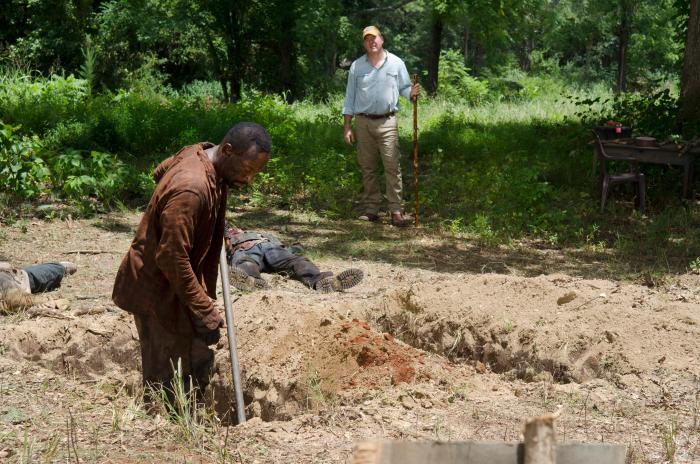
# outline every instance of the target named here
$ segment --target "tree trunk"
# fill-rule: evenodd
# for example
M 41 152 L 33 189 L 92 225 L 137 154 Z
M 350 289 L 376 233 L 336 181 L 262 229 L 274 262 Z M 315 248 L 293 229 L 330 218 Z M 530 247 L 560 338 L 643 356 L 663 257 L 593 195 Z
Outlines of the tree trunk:
M 297 1 L 287 0 L 276 2 L 275 15 L 279 21 L 279 32 L 275 33 L 273 38 L 277 44 L 277 50 L 279 54 L 279 71 L 276 92 L 289 92 L 292 99 L 298 95 L 297 86 L 296 53 L 294 45 L 296 41 L 294 33 L 295 17 L 294 13 Z
M 690 12 L 686 39 L 683 72 L 681 82 L 681 90 L 680 94 L 681 108 L 679 118 L 681 123 L 692 121 L 700 116 L 700 0 L 690 0 Z
M 519 51 L 518 57 L 519 61 L 519 65 L 521 69 L 526 72 L 529 72 L 531 68 L 531 55 L 533 48 L 533 40 L 529 37 L 525 39 L 525 40 L 522 46 Z
M 473 71 L 474 75 L 478 76 L 483 66 L 485 53 L 483 44 L 479 41 L 475 41 L 473 44 Z
M 234 103 L 239 101 L 241 97 L 242 83 L 241 77 L 235 76 L 230 79 L 230 102 Z
M 229 95 L 227 82 L 224 78 L 220 78 L 220 83 L 222 90 L 223 98 L 224 102 L 229 102 Z
M 470 33 L 470 29 L 468 25 L 465 25 L 463 32 L 463 49 L 464 65 L 469 68 L 469 53 L 470 49 L 469 45 Z
M 431 35 L 430 52 L 428 60 L 428 72 L 426 86 L 427 93 L 434 96 L 436 92 L 438 84 L 438 75 L 441 46 L 441 41 L 443 29 L 443 19 L 438 15 L 434 13 L 431 28 Z
M 627 56 L 626 54 L 631 34 L 633 9 L 634 7 L 632 1 L 628 0 L 619 0 L 620 23 L 618 29 L 618 64 L 616 88 L 617 93 L 621 93 L 626 91 L 626 66 Z

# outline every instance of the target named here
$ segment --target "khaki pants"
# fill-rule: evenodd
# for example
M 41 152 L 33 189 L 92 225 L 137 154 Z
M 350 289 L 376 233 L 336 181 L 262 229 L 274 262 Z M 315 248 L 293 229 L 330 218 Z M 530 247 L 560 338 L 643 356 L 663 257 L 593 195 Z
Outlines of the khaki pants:
M 356 120 L 356 128 L 358 160 L 362 172 L 363 192 L 361 202 L 365 213 L 377 214 L 381 208 L 382 198 L 379 182 L 379 159 L 381 159 L 384 169 L 386 195 L 390 212 L 403 211 L 402 196 L 402 177 L 400 167 L 400 155 L 398 141 L 398 126 L 396 116 L 378 119 L 374 119 L 358 116 Z
M 193 335 L 182 335 L 171 332 L 164 327 L 155 316 L 145 316 L 134 314 L 134 318 L 138 333 L 141 350 L 143 379 L 144 386 L 150 386 L 156 388 L 163 386 L 169 394 L 172 390 L 173 368 L 177 368 L 178 359 L 181 360 L 182 372 L 185 389 L 188 390 L 191 381 L 197 392 L 198 400 L 202 401 L 204 392 L 209 383 L 214 363 L 214 352 L 206 345 L 204 341 Z

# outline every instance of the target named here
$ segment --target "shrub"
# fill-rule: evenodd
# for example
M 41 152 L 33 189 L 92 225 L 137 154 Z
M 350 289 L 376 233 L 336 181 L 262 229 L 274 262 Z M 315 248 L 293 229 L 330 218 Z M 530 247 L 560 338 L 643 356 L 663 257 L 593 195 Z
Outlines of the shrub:
M 639 94 L 635 93 L 623 94 L 614 98 L 608 113 L 603 115 L 604 119 L 615 117 L 617 121 L 623 121 L 637 130 L 641 134 L 650 135 L 660 138 L 665 138 L 676 132 L 676 119 L 679 109 L 679 101 L 677 96 L 672 95 L 670 89 L 661 89 L 649 94 Z
M 86 80 L 75 78 L 72 74 L 67 77 L 60 75 L 53 75 L 49 78 L 45 78 L 16 74 L 4 74 L 0 79 L 0 114 L 4 120 L 10 124 L 21 125 L 24 131 L 39 133 L 75 116 L 84 112 L 84 106 L 86 98 L 89 94 L 89 84 Z
M 469 69 L 464 66 L 464 61 L 462 56 L 458 50 L 442 50 L 440 57 L 438 80 L 438 94 L 443 98 L 450 100 L 459 100 L 472 105 L 482 103 L 488 94 L 488 85 L 487 83 L 469 75 Z
M 587 124 L 591 125 L 600 124 L 606 121 L 620 121 L 625 125 L 631 126 L 636 133 L 653 136 L 659 139 L 674 138 L 677 134 L 677 116 L 679 109 L 679 101 L 677 96 L 672 93 L 670 89 L 666 88 L 647 93 L 625 93 L 609 98 L 598 97 L 594 98 L 580 98 L 574 100 L 579 109 L 578 113 Z
M 19 127 L 0 122 L 0 190 L 15 197 L 32 199 L 45 190 L 45 183 L 49 177 L 49 171 L 44 160 L 37 154 L 42 150 L 38 137 L 19 136 L 16 132 Z
M 92 197 L 106 204 L 113 204 L 121 198 L 124 191 L 129 189 L 129 170 L 125 164 L 113 155 L 95 151 L 87 153 L 71 149 L 51 158 L 50 163 L 53 184 L 69 199 L 81 200 L 87 197 Z

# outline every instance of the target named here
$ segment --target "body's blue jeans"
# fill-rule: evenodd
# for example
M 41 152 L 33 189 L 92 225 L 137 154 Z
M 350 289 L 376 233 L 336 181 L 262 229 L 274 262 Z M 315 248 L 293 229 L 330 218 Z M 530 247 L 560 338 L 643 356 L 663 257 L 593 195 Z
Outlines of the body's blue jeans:
M 236 250 L 232 257 L 231 264 L 242 269 L 249 275 L 258 278 L 261 272 L 273 273 L 280 272 L 289 272 L 292 277 L 313 288 L 318 281 L 331 274 L 327 273 L 321 273 L 315 265 L 305 257 L 293 254 L 287 248 L 270 242 L 262 242 L 246 250 Z
M 24 268 L 29 277 L 30 288 L 32 293 L 38 293 L 55 290 L 60 287 L 61 281 L 65 274 L 65 269 L 63 265 L 56 263 L 46 263 L 42 264 L 34 265 Z

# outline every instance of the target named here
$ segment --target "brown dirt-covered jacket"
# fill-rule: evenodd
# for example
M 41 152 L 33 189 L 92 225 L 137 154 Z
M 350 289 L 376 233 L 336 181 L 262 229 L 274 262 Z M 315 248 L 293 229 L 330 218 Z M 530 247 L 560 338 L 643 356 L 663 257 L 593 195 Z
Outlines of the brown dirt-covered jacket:
M 112 298 L 116 305 L 129 312 L 142 315 L 155 315 L 164 326 L 174 331 L 191 333 L 190 316 L 202 319 L 209 329 L 217 328 L 222 319 L 209 297 L 215 298 L 220 252 L 222 246 L 227 194 L 227 187 L 222 183 L 217 183 L 215 171 L 204 150 L 213 146 L 209 142 L 185 147 L 175 155 L 163 161 L 154 172 L 156 187 L 129 249 L 121 264 L 115 280 Z

